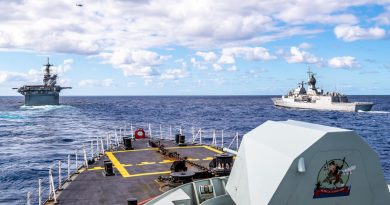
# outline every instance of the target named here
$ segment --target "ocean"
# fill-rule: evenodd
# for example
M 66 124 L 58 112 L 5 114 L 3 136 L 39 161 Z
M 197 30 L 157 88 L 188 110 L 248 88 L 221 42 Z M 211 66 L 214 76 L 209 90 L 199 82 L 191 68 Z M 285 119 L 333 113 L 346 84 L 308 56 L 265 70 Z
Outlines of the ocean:
M 210 142 L 213 128 L 219 137 L 220 130 L 224 129 L 225 143 L 238 132 L 240 136 L 268 120 L 283 120 L 292 119 L 355 130 L 378 154 L 386 179 L 390 183 L 390 96 L 349 96 L 350 101 L 374 101 L 375 105 L 372 111 L 355 113 L 277 108 L 272 103 L 271 96 L 147 96 L 67 97 L 62 96 L 60 106 L 47 106 L 29 107 L 21 106 L 23 102 L 23 97 L 0 97 L 0 204 L 26 204 L 26 192 L 32 192 L 32 198 L 36 201 L 38 184 L 38 179 L 42 177 L 44 189 L 47 193 L 47 184 L 48 168 L 52 167 L 55 176 L 57 160 L 63 161 L 63 176 L 66 176 L 65 165 L 68 154 L 72 154 L 71 159 L 73 163 L 75 151 L 79 149 L 79 157 L 81 161 L 81 147 L 84 143 L 89 149 L 89 142 L 97 137 L 103 137 L 117 129 L 126 127 L 129 133 L 130 126 L 147 128 L 151 124 L 152 134 L 158 136 L 161 124 L 164 137 L 168 135 L 169 125 L 175 133 L 180 127 L 186 136 L 191 136 L 191 128 L 202 129 L 205 142 Z

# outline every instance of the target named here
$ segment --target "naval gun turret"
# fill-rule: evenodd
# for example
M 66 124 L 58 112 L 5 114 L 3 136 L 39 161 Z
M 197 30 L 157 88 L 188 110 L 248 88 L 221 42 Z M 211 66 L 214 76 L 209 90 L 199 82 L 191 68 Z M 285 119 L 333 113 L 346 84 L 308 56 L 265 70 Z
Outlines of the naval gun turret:
M 25 105 L 29 106 L 50 105 L 59 105 L 59 96 L 60 92 L 64 89 L 71 89 L 71 87 L 63 87 L 56 85 L 58 74 L 53 74 L 52 76 L 50 69 L 53 65 L 49 61 L 49 57 L 47 60 L 47 64 L 45 64 L 43 81 L 43 85 L 25 85 L 19 88 L 12 88 L 17 90 L 18 92 L 25 96 Z

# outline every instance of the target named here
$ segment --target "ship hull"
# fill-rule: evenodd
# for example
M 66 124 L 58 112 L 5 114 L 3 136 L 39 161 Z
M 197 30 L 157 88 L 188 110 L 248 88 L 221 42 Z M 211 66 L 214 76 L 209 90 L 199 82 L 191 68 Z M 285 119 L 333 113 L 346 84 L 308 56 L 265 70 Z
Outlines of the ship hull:
M 373 103 L 369 102 L 362 102 L 340 103 L 331 103 L 327 104 L 321 103 L 299 102 L 294 101 L 286 101 L 281 98 L 272 98 L 272 100 L 276 106 L 291 108 L 306 109 L 328 110 L 341 111 L 355 112 L 360 111 L 370 111 L 373 105 Z
M 51 94 L 29 94 L 25 95 L 25 105 L 28 106 L 33 106 L 52 105 L 59 105 L 59 95 L 58 93 L 55 93 Z

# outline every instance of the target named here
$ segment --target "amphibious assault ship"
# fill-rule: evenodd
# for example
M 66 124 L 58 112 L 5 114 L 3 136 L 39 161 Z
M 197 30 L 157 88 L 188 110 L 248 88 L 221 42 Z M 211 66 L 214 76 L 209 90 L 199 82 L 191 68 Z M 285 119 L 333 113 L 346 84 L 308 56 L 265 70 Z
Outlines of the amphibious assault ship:
M 86 147 L 83 145 L 83 165 L 78 166 L 76 153 L 76 171 L 70 175 L 71 160 L 68 155 L 68 175 L 65 181 L 61 175 L 63 164 L 58 163 L 58 187 L 53 178 L 53 170 L 49 169 L 49 199 L 44 202 L 41 198 L 43 194 L 40 178 L 38 194 L 40 204 L 117 204 L 140 205 L 275 205 L 283 204 L 290 205 L 300 204 L 323 205 L 335 204 L 376 205 L 390 204 L 390 186 L 386 183 L 377 154 L 364 140 L 353 131 L 303 122 L 289 120 L 285 121 L 267 121 L 243 136 L 239 150 L 235 151 L 218 143 L 214 133 L 211 145 L 202 143 L 201 131 L 188 140 L 180 132 L 173 137 L 152 136 L 149 128 L 148 134 L 140 128 L 128 135 L 107 135 L 107 142 L 99 138 L 91 146 L 91 158 L 87 157 Z M 32 193 L 29 191 L 27 204 L 31 204 Z
M 349 101 L 346 95 L 336 92 L 324 92 L 323 90 L 316 87 L 316 79 L 313 73 L 309 69 L 307 83 L 303 82 L 299 83 L 297 88 L 291 91 L 286 95 L 284 95 L 280 98 L 272 98 L 274 105 L 282 107 L 294 108 L 313 109 L 325 110 L 348 111 L 354 112 L 361 111 L 370 111 L 374 104 L 371 102 L 349 102 Z M 304 84 L 308 85 L 306 91 Z
M 18 92 L 25 96 L 25 105 L 28 106 L 54 105 L 59 105 L 59 95 L 62 89 L 71 89 L 71 87 L 63 87 L 56 85 L 57 81 L 57 74 L 52 75 L 50 71 L 50 67 L 54 65 L 49 64 L 49 57 L 47 60 L 47 64 L 43 65 L 45 66 L 44 72 L 43 85 L 25 85 L 19 88 L 12 88 L 17 90 Z

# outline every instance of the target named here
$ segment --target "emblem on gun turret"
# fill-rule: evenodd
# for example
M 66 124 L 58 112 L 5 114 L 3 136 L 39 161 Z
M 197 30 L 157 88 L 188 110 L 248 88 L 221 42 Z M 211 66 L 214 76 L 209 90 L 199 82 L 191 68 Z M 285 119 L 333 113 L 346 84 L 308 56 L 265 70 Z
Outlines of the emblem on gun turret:
M 349 166 L 344 157 L 343 159 L 333 159 L 325 163 L 320 170 L 317 177 L 317 182 L 315 186 L 313 198 L 322 198 L 344 196 L 349 196 L 351 187 L 348 183 L 352 172 L 356 169 L 356 165 Z

